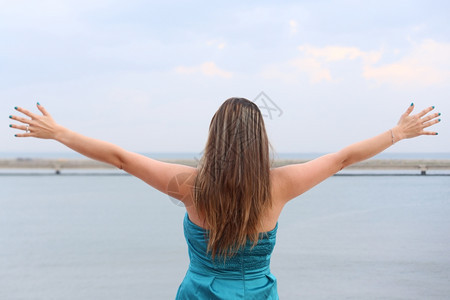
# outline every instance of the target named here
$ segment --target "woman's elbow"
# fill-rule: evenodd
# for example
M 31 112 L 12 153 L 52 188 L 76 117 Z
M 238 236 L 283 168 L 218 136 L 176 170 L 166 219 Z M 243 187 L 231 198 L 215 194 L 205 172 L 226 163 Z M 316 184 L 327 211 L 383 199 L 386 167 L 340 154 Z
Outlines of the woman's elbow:
M 124 166 L 123 162 L 119 161 L 113 165 L 115 166 L 115 167 L 121 170 L 123 170 Z
M 119 169 L 122 170 L 124 169 L 125 161 L 125 155 L 123 155 L 123 150 L 119 148 L 119 149 L 116 150 L 113 156 L 113 158 L 110 164 Z
M 349 166 L 353 163 L 350 156 L 344 151 L 341 151 L 334 153 L 335 159 L 335 164 L 339 172 L 340 171 Z

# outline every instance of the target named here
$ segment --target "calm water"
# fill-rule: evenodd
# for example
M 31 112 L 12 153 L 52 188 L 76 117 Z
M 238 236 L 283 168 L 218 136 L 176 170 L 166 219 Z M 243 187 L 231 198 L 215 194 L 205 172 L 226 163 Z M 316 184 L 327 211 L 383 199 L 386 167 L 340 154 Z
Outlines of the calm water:
M 0 299 L 173 299 L 188 265 L 187 250 L 182 231 L 183 208 L 175 206 L 168 197 L 130 176 L 0 176 Z M 380 177 L 334 177 L 289 203 L 280 218 L 277 242 L 272 260 L 272 271 L 278 279 L 280 299 L 448 299 L 450 291 L 450 176 L 384 176 Z

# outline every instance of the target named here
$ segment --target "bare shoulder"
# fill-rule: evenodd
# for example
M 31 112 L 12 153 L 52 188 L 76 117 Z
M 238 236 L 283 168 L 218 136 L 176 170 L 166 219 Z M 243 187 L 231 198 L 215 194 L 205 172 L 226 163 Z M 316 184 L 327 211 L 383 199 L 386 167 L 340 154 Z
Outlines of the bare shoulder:
M 293 169 L 291 165 L 284 166 L 271 169 L 270 174 L 271 187 L 272 201 L 273 205 L 283 207 L 291 198 L 290 193 L 291 195 L 290 187 L 292 183 Z
M 278 201 L 283 205 L 290 200 L 300 195 L 334 174 L 341 169 L 341 164 L 339 156 L 336 153 L 325 155 L 305 163 L 288 165 L 271 169 L 271 179 L 273 198 L 275 202 Z

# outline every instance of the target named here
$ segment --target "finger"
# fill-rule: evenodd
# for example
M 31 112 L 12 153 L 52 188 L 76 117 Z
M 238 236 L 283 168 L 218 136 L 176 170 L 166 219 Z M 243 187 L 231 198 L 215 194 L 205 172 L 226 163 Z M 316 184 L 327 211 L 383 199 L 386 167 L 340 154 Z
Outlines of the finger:
M 21 134 L 16 134 L 13 136 L 18 137 L 31 137 L 33 136 L 32 133 L 23 133 Z
M 438 133 L 436 132 L 426 131 L 424 131 L 420 134 L 425 135 L 438 135 Z
M 30 119 L 26 118 L 13 115 L 10 115 L 9 118 L 20 122 L 25 124 L 29 124 L 31 121 Z
M 440 113 L 435 113 L 433 114 L 432 114 L 423 118 L 422 120 L 423 122 L 427 122 L 440 116 L 442 114 Z
M 431 106 L 423 110 L 419 113 L 416 115 L 420 118 L 421 118 L 434 109 L 434 106 Z
M 41 103 L 37 102 L 37 107 L 44 116 L 50 116 L 50 115 L 42 105 L 39 104 Z
M 411 114 L 411 113 L 414 109 L 414 103 L 410 103 L 412 104 L 409 106 L 404 114 L 407 115 Z
M 9 126 L 12 128 L 26 131 L 27 130 L 27 126 L 29 131 L 29 126 L 23 125 L 10 124 Z
M 423 128 L 426 128 L 438 123 L 442 120 L 441 119 L 437 119 L 435 120 L 434 120 L 427 122 L 423 124 Z
M 15 107 L 16 110 L 28 116 L 33 119 L 34 119 L 38 116 L 37 115 L 23 108 L 19 107 Z

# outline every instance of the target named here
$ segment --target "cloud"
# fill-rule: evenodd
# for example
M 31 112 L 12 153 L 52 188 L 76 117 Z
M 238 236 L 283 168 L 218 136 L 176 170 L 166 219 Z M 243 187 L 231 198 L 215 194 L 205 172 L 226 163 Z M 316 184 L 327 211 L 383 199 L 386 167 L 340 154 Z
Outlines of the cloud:
M 225 48 L 226 44 L 226 43 L 220 40 L 214 39 L 212 40 L 210 40 L 206 42 L 207 46 L 214 47 L 218 49 L 219 50 L 221 50 Z
M 450 43 L 440 43 L 433 40 L 425 40 L 419 43 L 411 43 L 407 49 L 402 51 L 396 48 L 389 50 L 376 50 L 364 51 L 357 47 L 334 45 L 330 45 L 323 47 L 318 47 L 310 45 L 302 45 L 298 47 L 299 53 L 298 57 L 284 62 L 269 65 L 263 68 L 262 75 L 267 78 L 279 78 L 288 82 L 295 82 L 305 75 L 309 78 L 310 83 L 318 83 L 324 81 L 333 81 L 345 78 L 349 72 L 342 73 L 342 64 L 338 70 L 336 63 L 354 61 L 360 66 L 358 70 L 350 72 L 368 81 L 397 86 L 420 86 L 425 87 L 450 81 Z M 393 57 L 397 59 L 390 62 L 384 62 Z M 351 68 L 347 65 L 345 69 Z
M 321 48 L 308 45 L 303 45 L 298 47 L 300 54 L 298 57 L 285 62 L 270 65 L 265 67 L 262 73 L 263 77 L 271 79 L 278 78 L 288 82 L 295 82 L 300 78 L 305 75 L 308 77 L 310 83 L 314 84 L 323 81 L 331 81 L 335 79 L 331 76 L 331 71 L 329 63 L 344 60 L 352 60 L 361 57 L 367 60 L 374 60 L 378 59 L 372 53 L 368 54 L 363 52 L 357 48 L 353 47 L 329 46 Z
M 280 79 L 283 81 L 290 83 L 297 83 L 299 79 L 306 74 L 309 79 L 310 83 L 317 83 L 324 80 L 328 81 L 332 80 L 330 70 L 323 67 L 321 63 L 316 60 L 312 58 L 296 58 L 298 59 L 293 59 L 286 62 L 268 65 L 264 67 L 261 73 L 262 77 L 269 79 Z
M 379 83 L 386 84 L 391 84 L 399 86 L 409 85 L 422 86 L 429 86 L 450 81 L 450 43 L 441 43 L 431 40 L 425 40 L 419 44 L 413 44 L 412 48 L 409 53 L 393 63 L 383 64 L 378 66 L 366 64 L 363 69 L 363 77 L 369 80 L 373 80 Z
M 233 76 L 232 72 L 226 71 L 221 69 L 213 62 L 205 62 L 198 66 L 189 67 L 183 66 L 179 66 L 175 68 L 175 72 L 179 74 L 201 74 L 210 77 L 214 77 L 216 76 L 224 78 L 230 78 Z
M 334 81 L 340 79 L 337 77 L 333 77 L 331 70 L 334 62 L 359 59 L 365 64 L 373 64 L 380 60 L 382 53 L 381 51 L 373 51 L 365 52 L 356 47 L 334 46 L 317 47 L 310 45 L 302 45 L 298 47 L 299 53 L 298 57 L 282 63 L 274 64 L 265 67 L 262 73 L 263 77 L 270 78 L 279 78 L 288 82 L 295 82 L 303 76 L 307 76 L 310 83 L 315 84 L 324 81 Z
M 328 62 L 332 62 L 346 60 L 353 60 L 359 58 L 363 59 L 364 63 L 376 63 L 381 58 L 382 52 L 380 51 L 373 51 L 367 52 L 363 51 L 356 47 L 334 46 L 328 46 L 320 48 L 307 45 L 303 45 L 298 47 L 298 48 L 306 57 L 310 57 Z
M 320 62 L 312 58 L 303 58 L 295 59 L 289 62 L 290 65 L 298 70 L 308 74 L 310 79 L 310 83 L 317 83 L 324 80 L 328 81 L 332 80 L 330 70 L 322 66 Z
M 297 33 L 298 31 L 298 24 L 295 20 L 291 20 L 289 21 L 290 33 L 293 35 Z

